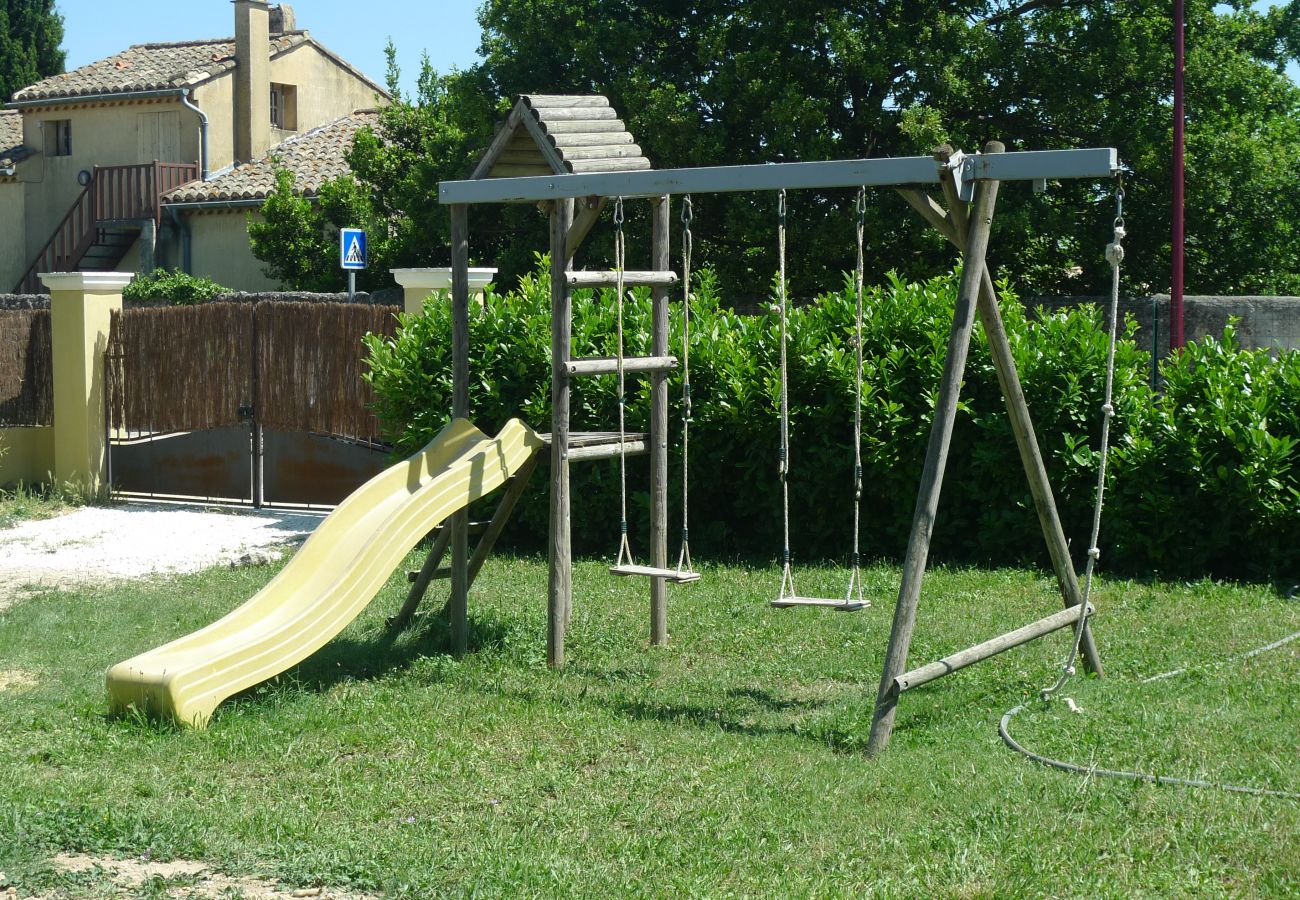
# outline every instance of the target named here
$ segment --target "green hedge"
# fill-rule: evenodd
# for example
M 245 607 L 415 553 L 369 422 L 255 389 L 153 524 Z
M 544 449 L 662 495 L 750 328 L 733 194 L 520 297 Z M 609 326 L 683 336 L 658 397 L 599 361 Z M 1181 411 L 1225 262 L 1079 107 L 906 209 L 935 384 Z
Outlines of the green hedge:
M 1300 560 L 1295 445 L 1300 433 L 1300 361 L 1237 349 L 1231 331 L 1164 364 L 1165 394 L 1156 396 L 1145 382 L 1150 358 L 1133 343 L 1131 323 L 1118 349 L 1109 501 L 1102 538 L 1104 566 L 1112 570 L 1240 577 L 1290 577 Z M 771 558 L 779 554 L 781 527 L 777 457 L 779 416 L 779 333 L 776 315 L 740 316 L 720 303 L 715 282 L 707 270 L 696 283 L 691 352 L 694 416 L 691 433 L 692 548 L 699 556 Z M 899 558 L 905 546 L 951 321 L 957 275 L 947 274 L 916 285 L 895 280 L 869 291 L 865 327 L 863 551 L 868 557 Z M 846 285 L 792 312 L 790 326 L 792 544 L 797 558 L 846 559 L 851 540 L 854 299 Z M 1005 324 L 1075 556 L 1087 549 L 1107 342 L 1098 309 L 1083 307 L 1036 319 L 1005 293 Z M 1046 563 L 1046 554 L 986 343 L 979 329 L 972 347 L 933 542 L 934 559 L 988 564 Z M 550 303 L 546 260 L 540 257 L 537 272 L 509 294 L 490 293 L 471 317 L 471 404 L 478 425 L 490 432 L 516 414 L 543 432 L 550 429 Z M 446 300 L 430 299 L 423 317 L 405 317 L 396 340 L 369 337 L 370 378 L 378 396 L 377 411 L 399 453 L 413 452 L 447 421 L 450 404 L 449 312 Z M 618 468 L 617 460 L 573 467 L 573 532 L 578 551 L 612 553 L 617 546 Z M 577 291 L 574 296 L 573 356 L 614 355 L 615 323 L 611 292 Z M 618 420 L 613 376 L 573 382 L 572 421 L 574 430 L 613 430 Z M 509 533 L 516 545 L 541 547 L 547 528 L 544 479 L 537 478 Z M 643 552 L 649 511 L 645 460 L 630 462 L 633 541 Z M 627 306 L 627 355 L 648 355 L 650 301 L 643 290 Z M 647 429 L 649 379 L 634 378 L 629 389 L 628 430 Z M 680 381 L 673 377 L 673 454 L 680 449 Z M 680 353 L 680 307 L 673 304 L 673 352 Z M 676 479 L 681 461 L 674 455 L 669 470 Z
M 157 268 L 150 273 L 138 273 L 123 290 L 123 298 L 127 300 L 165 300 L 174 305 L 191 305 L 212 300 L 221 293 L 226 293 L 228 289 L 208 278 L 188 274 L 180 270 Z

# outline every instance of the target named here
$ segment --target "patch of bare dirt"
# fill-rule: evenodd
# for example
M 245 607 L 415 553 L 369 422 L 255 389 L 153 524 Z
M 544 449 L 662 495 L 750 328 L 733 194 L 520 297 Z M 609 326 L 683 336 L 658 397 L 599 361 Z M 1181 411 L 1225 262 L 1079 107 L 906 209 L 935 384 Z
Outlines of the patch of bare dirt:
M 20 690 L 36 686 L 39 682 L 34 674 L 18 669 L 0 670 L 0 693 L 11 690 Z
M 320 887 L 294 888 L 257 878 L 230 876 L 213 870 L 201 862 L 182 860 L 163 862 L 140 858 L 122 859 L 100 856 L 61 854 L 50 860 L 53 866 L 65 872 L 75 874 L 95 874 L 111 883 L 115 894 L 109 896 L 133 896 L 144 886 L 149 885 L 151 896 L 163 896 L 180 900 L 226 900 L 235 896 L 247 900 L 291 900 L 295 898 L 317 898 L 321 900 L 376 900 L 378 895 Z M 39 900 L 55 900 L 59 895 L 40 895 Z M 0 888 L 0 900 L 9 900 L 4 891 Z

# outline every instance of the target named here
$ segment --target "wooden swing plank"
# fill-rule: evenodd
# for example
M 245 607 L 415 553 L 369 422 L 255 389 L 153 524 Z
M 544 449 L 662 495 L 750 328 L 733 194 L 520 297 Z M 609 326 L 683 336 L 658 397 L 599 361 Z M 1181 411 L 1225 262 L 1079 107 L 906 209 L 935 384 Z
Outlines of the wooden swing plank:
M 1026 643 L 1060 629 L 1076 624 L 1083 610 L 1083 606 L 1071 606 L 1023 627 L 950 655 L 944 658 L 898 676 L 893 681 L 894 692 L 899 693 L 921 686 L 960 669 Z M 1095 610 L 1090 602 L 1087 608 L 1090 616 Z
M 662 568 L 650 566 L 629 564 L 610 566 L 609 572 L 615 575 L 627 577 L 634 576 L 662 578 L 669 582 L 681 584 L 690 583 L 700 580 L 700 574 L 695 572 L 681 572 L 672 568 Z
M 804 606 L 817 607 L 849 612 L 862 610 L 871 606 L 869 601 L 846 601 L 842 598 L 820 598 L 793 596 L 770 601 L 769 605 L 775 608 L 788 608 Z

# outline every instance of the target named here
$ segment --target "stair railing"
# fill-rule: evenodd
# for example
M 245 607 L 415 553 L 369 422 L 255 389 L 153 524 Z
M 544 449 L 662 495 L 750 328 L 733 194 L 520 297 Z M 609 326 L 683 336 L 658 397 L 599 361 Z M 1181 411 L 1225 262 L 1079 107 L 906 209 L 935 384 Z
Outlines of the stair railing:
M 15 287 L 14 293 L 37 293 L 41 291 L 39 276 L 41 272 L 75 271 L 88 250 L 96 243 L 100 224 L 109 221 L 152 219 L 157 224 L 161 223 L 161 195 L 199 177 L 198 164 L 163 163 L 156 161 L 141 165 L 93 167 L 91 181 L 77 197 L 69 210 Z

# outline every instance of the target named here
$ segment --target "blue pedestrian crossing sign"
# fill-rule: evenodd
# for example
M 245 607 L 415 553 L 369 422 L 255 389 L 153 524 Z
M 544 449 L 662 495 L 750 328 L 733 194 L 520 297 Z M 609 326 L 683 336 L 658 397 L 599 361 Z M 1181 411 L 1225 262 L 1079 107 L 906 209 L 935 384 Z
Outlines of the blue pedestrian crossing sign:
M 340 265 L 343 270 L 364 270 L 367 266 L 367 235 L 364 230 L 356 228 L 341 228 L 340 233 Z

